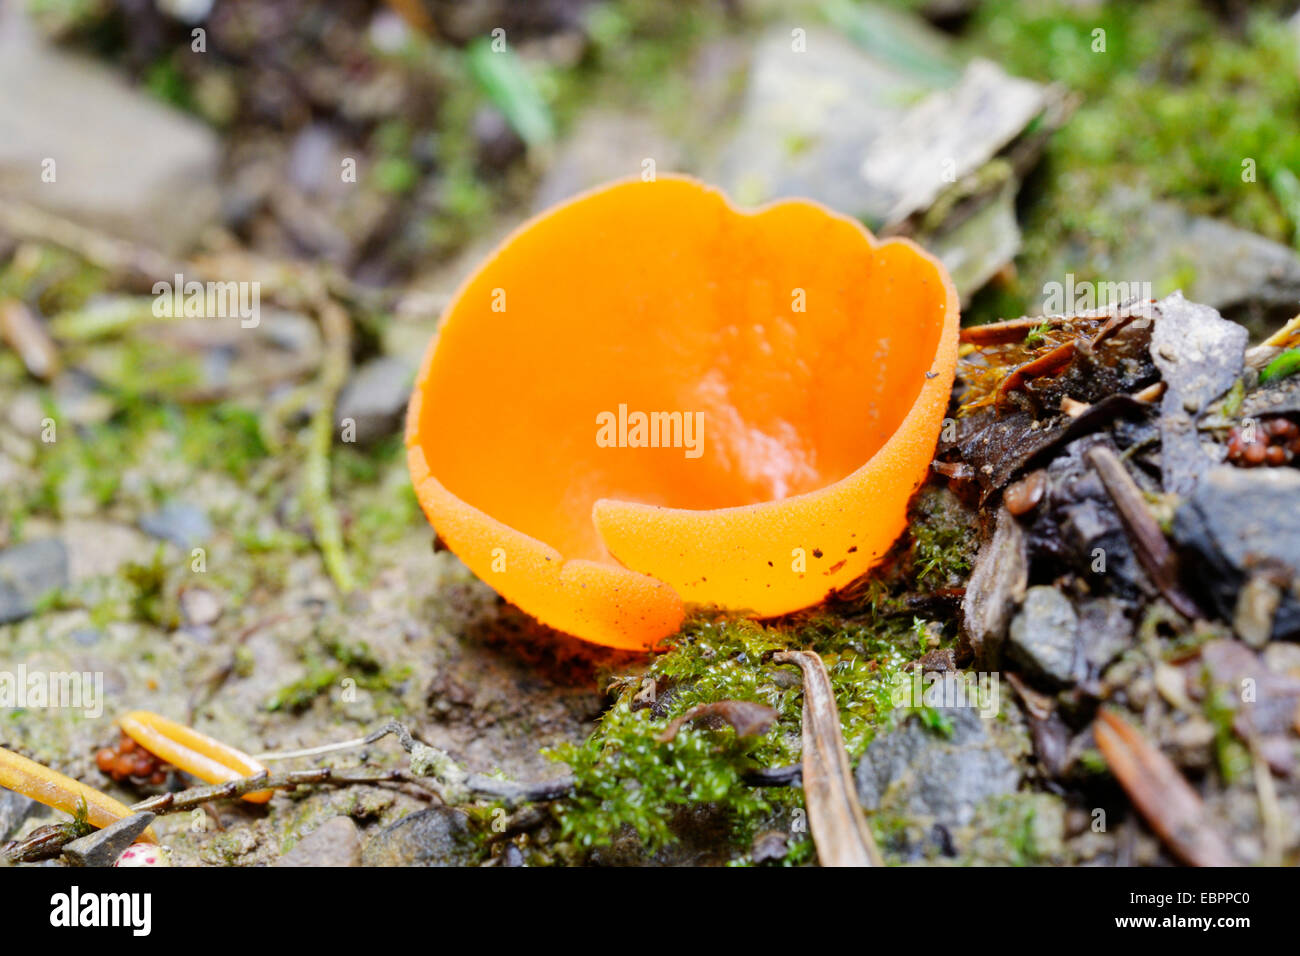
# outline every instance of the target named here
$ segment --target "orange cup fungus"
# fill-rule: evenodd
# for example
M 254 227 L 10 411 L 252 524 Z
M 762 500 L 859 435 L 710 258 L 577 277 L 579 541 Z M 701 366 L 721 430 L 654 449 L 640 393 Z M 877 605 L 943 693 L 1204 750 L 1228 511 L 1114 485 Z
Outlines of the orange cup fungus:
M 686 603 L 711 604 L 767 618 L 813 605 L 876 565 L 905 527 L 907 502 L 926 476 L 954 380 L 959 322 L 958 296 L 941 263 L 906 239 L 875 240 L 859 223 L 805 200 L 780 201 L 754 211 L 735 210 L 721 193 L 686 177 L 615 183 L 570 200 L 520 227 L 459 287 L 426 354 L 408 408 L 406 439 L 410 472 L 422 507 L 446 545 L 501 595 L 550 626 L 596 643 L 640 650 L 675 632 Z

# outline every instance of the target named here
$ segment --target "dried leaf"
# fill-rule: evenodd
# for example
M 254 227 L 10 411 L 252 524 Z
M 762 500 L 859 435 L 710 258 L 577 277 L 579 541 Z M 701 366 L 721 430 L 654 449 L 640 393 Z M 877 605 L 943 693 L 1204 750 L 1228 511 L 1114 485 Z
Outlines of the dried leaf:
M 1111 770 L 1144 818 L 1174 854 L 1191 866 L 1232 866 L 1236 864 L 1223 838 L 1214 827 L 1199 797 L 1168 758 L 1149 743 L 1137 729 L 1111 711 L 1102 709 L 1093 725 L 1094 737 Z
M 740 739 L 764 734 L 777 719 L 778 712 L 769 706 L 749 701 L 726 700 L 711 703 L 696 705 L 672 721 L 656 739 L 661 742 L 671 742 L 683 725 L 700 717 L 716 717 L 731 725 Z
M 828 674 L 820 656 L 803 650 L 776 653 L 775 661 L 798 664 L 803 673 L 802 779 L 810 829 L 822 866 L 879 866 L 883 864 L 862 812 L 841 733 L 839 716 Z

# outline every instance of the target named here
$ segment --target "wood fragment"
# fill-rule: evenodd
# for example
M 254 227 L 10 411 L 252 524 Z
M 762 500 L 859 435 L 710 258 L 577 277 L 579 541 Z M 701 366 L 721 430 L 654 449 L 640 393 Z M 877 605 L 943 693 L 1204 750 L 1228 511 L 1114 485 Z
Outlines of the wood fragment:
M 1115 453 L 1104 445 L 1097 445 L 1087 451 L 1086 458 L 1097 473 L 1104 487 L 1115 506 L 1140 562 L 1161 594 L 1179 614 L 1193 620 L 1202 616 L 1197 606 L 1178 585 L 1174 553 L 1162 531 L 1146 506 L 1140 490 Z
M 18 239 L 48 243 L 70 250 L 89 262 L 108 271 L 126 276 L 141 290 L 150 289 L 159 276 L 170 276 L 184 271 L 180 262 L 150 249 L 106 235 L 18 200 L 0 198 L 0 232 Z
M 49 335 L 43 323 L 34 316 L 24 303 L 15 299 L 0 300 L 0 336 L 17 354 L 30 374 L 39 380 L 48 381 L 58 374 L 61 367 L 59 350 Z
M 1232 866 L 1237 865 L 1224 839 L 1215 828 L 1200 798 L 1169 759 L 1147 741 L 1137 729 L 1109 709 L 1102 708 L 1093 726 L 1094 737 L 1109 767 L 1147 823 L 1181 861 L 1194 866 Z
M 840 719 L 828 673 L 819 655 L 806 651 L 778 652 L 774 657 L 776 662 L 797 664 L 803 672 L 802 751 L 802 776 L 809 826 L 822 866 L 883 866 L 859 802 L 841 732 Z
M 1067 319 L 1061 316 L 1044 318 L 1032 317 L 1022 318 L 962 328 L 958 341 L 963 343 L 984 346 L 1008 344 L 1021 341 L 1033 330 L 1045 325 L 1051 328 L 1059 328 L 1066 324 Z
M 1008 671 L 1004 674 L 1031 716 L 1039 720 L 1045 720 L 1053 714 L 1056 708 L 1056 702 L 1055 698 L 1034 689 L 1024 682 L 1016 672 Z

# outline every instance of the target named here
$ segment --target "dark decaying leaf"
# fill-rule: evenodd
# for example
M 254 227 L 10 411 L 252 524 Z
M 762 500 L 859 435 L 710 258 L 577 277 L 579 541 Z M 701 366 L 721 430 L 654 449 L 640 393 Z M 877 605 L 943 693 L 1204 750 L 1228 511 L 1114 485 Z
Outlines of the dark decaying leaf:
M 1094 736 L 1101 752 L 1112 772 L 1149 825 L 1176 856 L 1191 866 L 1232 866 L 1236 864 L 1223 838 L 1215 828 L 1200 798 L 1169 759 L 1147 741 L 1141 733 L 1126 721 L 1110 711 L 1102 709 L 1093 727 Z
M 672 741 L 685 723 L 702 718 L 716 718 L 732 726 L 737 736 L 743 738 L 761 735 L 771 727 L 778 715 L 777 711 L 766 705 L 749 701 L 725 700 L 694 706 L 672 721 L 656 739 L 662 742 Z
M 774 661 L 797 664 L 803 672 L 802 778 L 809 826 L 822 866 L 881 866 L 882 862 L 862 812 L 840 729 L 840 719 L 828 673 L 819 655 L 804 650 L 776 653 Z
M 1025 319 L 965 331 L 976 350 L 962 359 L 959 376 L 966 386 L 954 441 L 940 441 L 939 460 L 970 466 L 981 488 L 984 500 L 1052 449 L 1107 426 L 1117 418 L 1149 414 L 1152 408 L 1132 394 L 1156 383 L 1158 376 L 1149 352 L 1152 322 L 1101 311 L 1067 318 L 1053 317 L 1032 324 Z M 1159 304 L 1151 307 L 1159 315 Z

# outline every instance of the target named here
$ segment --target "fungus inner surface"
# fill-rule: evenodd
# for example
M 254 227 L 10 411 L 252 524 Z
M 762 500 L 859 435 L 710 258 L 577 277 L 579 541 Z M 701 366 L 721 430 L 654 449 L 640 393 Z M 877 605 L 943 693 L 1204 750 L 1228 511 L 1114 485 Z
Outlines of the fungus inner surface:
M 433 474 L 458 499 L 572 557 L 612 561 L 591 520 L 592 504 L 601 497 L 685 509 L 715 509 L 771 501 L 816 490 L 845 477 L 868 461 L 905 418 L 934 359 L 944 319 L 944 291 L 934 266 L 900 244 L 870 245 L 858 224 L 804 201 L 783 202 L 752 214 L 734 211 L 720 193 L 684 179 L 629 184 L 583 198 L 526 226 L 467 282 L 444 318 L 419 421 L 420 444 Z M 602 424 L 639 414 L 663 413 L 659 447 L 603 447 L 598 438 Z M 698 457 L 686 445 L 697 426 Z

